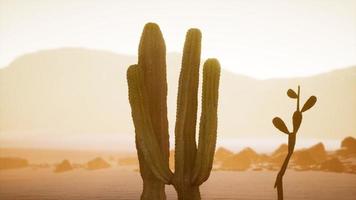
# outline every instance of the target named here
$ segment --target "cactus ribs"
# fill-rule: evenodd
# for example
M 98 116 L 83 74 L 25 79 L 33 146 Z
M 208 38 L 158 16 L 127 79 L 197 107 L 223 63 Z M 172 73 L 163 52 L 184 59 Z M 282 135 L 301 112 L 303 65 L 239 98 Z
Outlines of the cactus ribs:
M 164 40 L 158 25 L 151 23 L 147 23 L 143 31 L 139 47 L 138 64 L 130 66 L 127 73 L 129 96 L 136 136 L 136 146 L 139 159 L 140 170 L 143 181 L 143 192 L 140 199 L 147 200 L 157 200 L 166 199 L 164 188 L 166 184 L 172 184 L 177 191 L 179 200 L 201 200 L 199 186 L 208 179 L 211 171 L 214 157 L 217 133 L 217 117 L 218 93 L 220 74 L 220 63 L 215 59 L 208 59 L 203 65 L 202 110 L 200 120 L 199 140 L 198 147 L 195 140 L 197 115 L 199 74 L 201 47 L 201 32 L 197 29 L 190 29 L 187 33 L 183 52 L 182 65 L 179 81 L 175 134 L 175 167 L 174 174 L 169 167 L 169 143 L 167 109 L 166 53 Z

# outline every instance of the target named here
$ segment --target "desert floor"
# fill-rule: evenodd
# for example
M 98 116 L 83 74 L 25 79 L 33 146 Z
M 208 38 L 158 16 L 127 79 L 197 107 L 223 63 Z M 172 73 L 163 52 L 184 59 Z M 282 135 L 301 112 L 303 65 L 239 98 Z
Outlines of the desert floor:
M 132 169 L 123 167 L 115 167 L 115 168 L 90 171 L 83 169 L 79 169 L 63 173 L 54 173 L 49 169 L 39 169 L 35 170 L 30 168 L 14 170 L 4 170 L 0 171 L 0 200 L 80 200 L 101 199 L 110 200 L 139 199 L 142 186 L 140 174 Z M 273 187 L 275 176 L 277 172 L 265 171 L 231 172 L 225 171 L 213 171 L 208 181 L 201 186 L 202 199 L 239 200 L 265 200 L 276 199 L 276 193 Z M 296 200 L 352 200 L 356 199 L 356 175 L 352 174 L 329 173 L 325 172 L 305 172 L 287 171 L 285 178 L 285 199 Z M 176 194 L 172 186 L 166 188 L 168 199 L 176 199 Z

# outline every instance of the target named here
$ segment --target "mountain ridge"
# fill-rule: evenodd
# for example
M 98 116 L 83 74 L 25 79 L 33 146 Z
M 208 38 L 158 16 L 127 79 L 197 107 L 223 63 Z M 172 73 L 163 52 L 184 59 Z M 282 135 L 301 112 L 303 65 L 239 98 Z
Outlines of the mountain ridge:
M 113 51 L 102 49 L 96 49 L 77 47 L 60 47 L 62 48 L 47 49 L 30 52 L 17 57 L 17 58 L 12 61 L 7 65 L 6 65 L 1 68 L 0 66 L 0 71 L 11 66 L 16 62 L 20 60 L 25 59 L 28 57 L 33 56 L 39 54 L 58 51 L 74 51 L 78 52 L 82 51 L 93 52 L 109 54 L 113 56 L 115 56 L 132 59 L 137 59 L 137 56 L 129 54 L 118 53 Z M 278 80 L 283 79 L 281 80 L 287 79 L 304 78 L 313 77 L 329 73 L 336 73 L 340 71 L 348 70 L 354 68 L 356 68 L 356 65 L 351 65 L 345 67 L 333 69 L 333 70 L 322 72 L 315 74 L 305 76 L 285 77 L 274 77 L 270 78 L 262 79 L 257 78 L 243 74 L 237 73 L 227 69 L 221 69 L 228 72 L 239 76 L 256 80 L 266 81 L 271 80 Z M 181 53 L 173 51 L 174 52 L 167 52 L 167 56 L 170 57 L 181 57 L 182 55 Z M 202 58 L 202 62 L 203 61 L 207 58 Z
M 136 63 L 136 56 L 122 55 L 106 51 L 75 48 L 62 48 L 53 50 L 47 50 L 25 55 L 14 61 L 7 67 L 0 69 L 0 111 L 0 137 L 7 138 L 19 137 L 23 134 L 33 137 L 43 137 L 77 134 L 104 133 L 132 133 L 133 129 L 127 97 L 126 72 L 128 65 Z M 315 110 L 306 115 L 301 128 L 301 137 L 314 138 L 340 139 L 349 135 L 356 136 L 356 126 L 353 122 L 356 118 L 356 66 L 312 76 L 281 79 L 270 79 L 260 80 L 222 70 L 220 93 L 219 120 L 219 137 L 276 138 L 285 137 L 274 129 L 271 121 L 274 116 L 278 115 L 285 119 L 287 126 L 291 125 L 290 119 L 294 104 L 285 95 L 287 88 L 296 88 L 300 83 L 303 102 L 311 95 L 316 95 L 318 100 Z M 168 99 L 169 115 L 171 135 L 174 129 L 176 99 L 178 78 L 181 58 L 179 53 L 167 53 Z

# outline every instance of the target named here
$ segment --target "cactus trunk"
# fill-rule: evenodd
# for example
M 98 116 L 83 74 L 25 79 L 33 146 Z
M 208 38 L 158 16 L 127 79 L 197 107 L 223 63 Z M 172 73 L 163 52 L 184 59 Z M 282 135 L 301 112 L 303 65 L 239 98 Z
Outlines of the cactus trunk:
M 197 147 L 195 139 L 196 133 L 197 105 L 198 88 L 199 78 L 200 55 L 201 41 L 201 34 L 199 30 L 195 29 L 190 29 L 187 34 L 184 47 L 182 63 L 182 67 L 179 80 L 179 85 L 177 103 L 177 108 L 175 134 L 175 167 L 174 182 L 177 186 L 177 188 L 183 188 L 191 185 L 191 178 L 193 174 L 194 163 L 196 157 Z
M 167 107 L 167 91 L 166 68 L 166 52 L 164 39 L 158 25 L 150 23 L 145 26 L 141 39 L 139 47 L 138 65 L 140 66 L 143 71 L 144 81 L 147 93 L 147 100 L 149 113 L 152 121 L 153 130 L 161 147 L 164 159 L 168 161 L 169 155 L 169 139 L 168 130 Z
M 199 186 L 186 185 L 186 186 L 179 187 L 175 187 L 178 196 L 178 200 L 200 200 L 201 198 L 199 188 Z
M 146 200 L 153 199 L 164 200 L 166 199 L 165 188 L 165 184 L 154 175 L 146 161 L 144 161 L 144 156 L 140 148 L 137 148 L 138 157 L 139 159 L 141 176 L 143 180 L 143 189 L 140 200 Z M 138 147 L 138 145 L 136 141 L 136 147 Z
M 217 112 L 220 71 L 220 63 L 215 59 L 209 59 L 204 63 L 203 76 L 202 109 L 200 121 L 199 140 L 198 149 L 196 141 L 196 129 L 198 98 L 199 72 L 201 48 L 201 32 L 197 29 L 190 29 L 187 33 L 182 62 L 182 69 L 180 74 L 177 104 L 177 116 L 175 131 L 176 142 L 175 147 L 175 170 L 174 175 L 169 168 L 169 151 L 167 109 L 167 92 L 165 46 L 163 37 L 159 28 L 156 24 L 149 23 L 145 26 L 140 43 L 138 64 L 130 66 L 127 73 L 129 92 L 129 97 L 136 136 L 136 146 L 139 159 L 140 170 L 144 185 L 141 199 L 159 200 L 166 199 L 164 192 L 164 184 L 172 184 L 177 191 L 179 200 L 201 200 L 199 186 L 208 179 L 211 171 L 215 149 L 217 129 Z
M 161 147 L 164 159 L 168 161 L 169 155 L 169 139 L 168 130 L 167 107 L 167 91 L 166 68 L 166 54 L 165 43 L 161 32 L 159 28 L 156 24 L 150 23 L 145 26 L 141 39 L 139 47 L 138 65 L 140 66 L 143 71 L 144 81 L 147 93 L 147 98 L 148 108 L 151 119 L 153 130 Z
M 148 109 L 152 124 L 153 132 L 155 135 L 161 150 L 161 154 L 156 156 L 162 156 L 164 160 L 168 162 L 169 156 L 169 141 L 168 130 L 167 109 L 167 105 L 166 101 L 167 95 L 166 66 L 166 53 L 164 40 L 161 32 L 158 26 L 151 23 L 146 25 L 142 35 L 139 47 L 139 51 L 138 64 L 143 71 L 144 80 L 143 78 L 147 93 L 146 99 L 148 104 Z M 141 165 L 140 169 L 144 184 L 143 193 L 141 199 L 165 199 L 165 184 L 154 176 L 145 160 L 143 159 L 141 153 L 140 165 Z
M 164 200 L 166 199 L 165 188 L 165 184 L 155 178 L 155 177 L 152 179 L 147 178 L 143 179 L 143 191 L 141 195 L 141 200 L 147 200 L 151 199 Z

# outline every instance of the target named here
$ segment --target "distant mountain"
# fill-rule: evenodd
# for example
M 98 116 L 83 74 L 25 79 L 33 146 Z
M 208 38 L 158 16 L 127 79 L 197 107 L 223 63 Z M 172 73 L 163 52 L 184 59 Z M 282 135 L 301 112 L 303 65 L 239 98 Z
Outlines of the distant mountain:
M 92 50 L 68 48 L 31 53 L 18 58 L 7 67 L 0 70 L 0 139 L 21 139 L 23 135 L 46 137 L 71 135 L 76 134 L 133 133 L 127 93 L 126 72 L 127 66 L 136 62 L 137 57 L 120 55 L 109 52 Z M 280 116 L 291 125 L 291 116 L 295 103 L 286 96 L 286 90 L 301 85 L 301 94 L 304 102 L 309 95 L 315 95 L 319 98 L 316 107 L 306 113 L 299 134 L 303 138 L 341 139 L 349 135 L 356 136 L 356 66 L 314 76 L 289 79 L 280 79 L 258 80 L 236 74 L 223 70 L 221 78 L 219 114 L 219 138 L 224 137 L 238 138 L 242 137 L 255 138 L 286 137 L 282 134 L 279 134 L 272 125 L 271 121 L 274 116 Z M 177 88 L 181 56 L 177 54 L 168 54 L 168 68 L 170 129 L 174 131 Z

